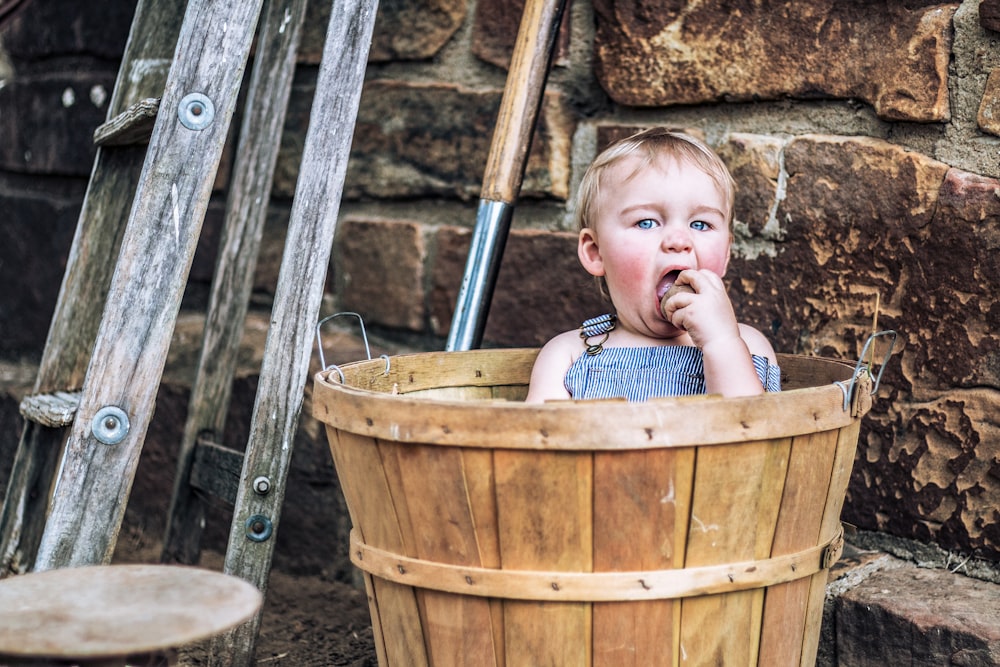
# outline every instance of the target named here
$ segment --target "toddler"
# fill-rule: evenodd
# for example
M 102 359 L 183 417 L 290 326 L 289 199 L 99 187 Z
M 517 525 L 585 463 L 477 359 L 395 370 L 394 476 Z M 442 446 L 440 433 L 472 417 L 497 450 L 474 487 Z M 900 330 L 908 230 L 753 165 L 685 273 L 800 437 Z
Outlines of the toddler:
M 577 211 L 579 223 L 578 257 L 586 270 L 603 282 L 615 313 L 587 320 L 579 330 L 565 332 L 550 340 L 540 351 L 532 372 L 527 401 L 623 397 L 634 402 L 664 396 L 704 393 L 741 396 L 780 390 L 780 375 L 772 345 L 756 328 L 737 322 L 723 280 L 729 262 L 735 184 L 722 160 L 704 143 L 688 135 L 658 128 L 647 130 L 613 144 L 595 159 L 581 181 Z

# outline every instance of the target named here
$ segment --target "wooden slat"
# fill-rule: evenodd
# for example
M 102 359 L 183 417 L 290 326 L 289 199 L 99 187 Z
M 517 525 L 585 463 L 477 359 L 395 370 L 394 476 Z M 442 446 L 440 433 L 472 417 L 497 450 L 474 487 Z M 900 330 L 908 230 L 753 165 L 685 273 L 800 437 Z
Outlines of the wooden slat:
M 457 352 L 432 352 L 398 355 L 390 358 L 388 372 L 384 358 L 353 362 L 340 366 L 347 385 L 365 390 L 390 394 L 394 392 L 403 394 L 429 388 L 442 386 L 442 371 L 447 373 L 447 386 L 465 385 L 476 386 L 527 385 L 538 348 L 514 348 L 476 350 Z M 782 371 L 782 390 L 789 390 L 822 386 L 850 378 L 854 367 L 854 363 L 801 355 L 778 354 L 778 361 Z
M 788 439 L 699 449 L 697 456 L 685 568 L 765 557 L 769 552 L 782 491 L 790 443 Z M 681 604 L 681 656 L 696 665 L 722 659 L 722 665 L 754 665 L 757 657 L 763 589 L 684 600 Z
M 479 372 L 487 379 L 487 364 L 503 369 L 504 352 L 493 350 L 488 363 L 480 355 L 469 368 L 463 356 L 420 362 L 399 358 L 393 360 L 395 378 L 377 380 L 381 393 L 344 385 L 323 375 L 315 385 L 315 416 L 325 423 L 340 428 L 358 429 L 369 436 L 412 442 L 436 442 L 449 445 L 492 448 L 606 450 L 622 448 L 651 448 L 722 444 L 786 437 L 837 428 L 850 424 L 854 416 L 843 408 L 843 391 L 832 383 L 775 394 L 736 398 L 700 396 L 659 399 L 643 403 L 616 401 L 561 401 L 538 405 L 508 401 L 503 403 L 415 398 L 405 392 L 418 386 L 422 390 L 441 383 L 445 374 L 449 383 L 472 385 L 469 376 Z M 851 376 L 852 366 L 833 363 L 842 378 Z M 378 360 L 366 368 L 380 376 L 385 363 Z M 349 383 L 355 381 L 352 369 L 343 368 Z M 363 425 L 351 423 L 359 413 L 365 417 Z M 669 418 L 683 409 L 684 420 Z M 396 385 L 402 395 L 391 395 Z M 822 370 L 827 365 L 819 361 L 816 365 Z M 491 429 L 478 428 L 489 422 Z
M 426 604 L 419 591 L 407 586 L 397 589 L 385 579 L 378 579 L 376 583 L 380 601 L 380 611 L 383 615 L 382 625 L 391 625 L 395 630 L 384 639 L 390 664 L 407 664 L 424 661 L 429 665 L 433 664 L 428 643 L 428 633 L 423 619 L 426 615 Z M 402 490 L 403 474 L 399 464 L 398 449 L 400 444 L 393 442 L 378 442 L 378 450 L 381 473 L 386 481 L 388 497 L 377 502 L 371 501 L 371 511 L 379 511 L 383 515 L 375 519 L 368 517 L 367 524 L 375 526 L 386 539 L 395 539 L 399 550 L 404 553 L 416 542 L 415 527 L 410 515 L 410 499 Z
M 50 394 L 40 394 L 28 396 L 23 399 L 19 407 L 20 414 L 28 421 L 52 428 L 69 426 L 72 422 L 78 408 L 81 392 L 54 392 Z
M 584 572 L 592 571 L 592 459 L 590 455 L 561 452 L 522 452 L 510 450 L 494 451 L 501 560 L 504 568 Z M 505 639 L 505 657 L 508 664 L 561 664 L 588 665 L 591 659 L 591 620 L 590 605 L 583 603 L 529 602 L 509 601 L 504 603 Z
M 797 437 L 792 444 L 785 490 L 779 512 L 771 555 L 776 556 L 795 552 L 818 544 L 837 443 L 837 432 L 827 432 Z M 764 665 L 798 665 L 801 661 L 807 609 L 812 579 L 804 579 L 769 587 L 766 592 L 759 664 Z
M 431 388 L 415 392 L 422 398 L 440 400 L 458 400 L 463 402 L 477 400 L 489 400 L 493 398 L 493 390 L 489 387 L 476 387 L 456 386 L 452 387 Z
M 366 542 L 401 551 L 405 547 L 397 507 L 378 446 L 370 439 L 327 429 L 332 454 L 354 527 Z M 424 643 L 416 597 L 412 588 L 381 579 L 372 579 L 369 593 L 370 605 L 374 621 L 384 631 L 376 647 L 385 655 L 386 664 L 425 666 L 429 664 Z
M 501 567 L 494 468 L 493 453 L 487 450 L 474 450 L 468 449 L 463 451 L 463 465 L 469 504 L 473 518 L 479 559 L 483 566 L 499 569 Z M 503 603 L 499 600 L 490 600 L 490 619 L 492 627 L 493 649 L 497 665 L 505 665 L 505 638 L 503 615 Z
M 400 446 L 393 448 L 399 470 L 398 482 L 407 505 L 412 537 L 407 553 L 426 560 L 459 565 L 481 566 L 475 522 L 469 503 L 462 449 L 427 446 Z M 436 666 L 497 665 L 492 636 L 492 623 L 489 601 L 483 598 L 418 589 L 430 662 Z
M 190 474 L 190 486 L 213 496 L 230 505 L 235 503 L 243 461 L 243 453 L 232 449 L 203 437 L 198 439 Z
M 162 99 L 164 108 L 179 109 L 181 98 L 195 90 L 214 101 L 214 121 L 200 131 L 184 127 L 176 114 L 163 114 L 157 118 L 108 296 L 113 306 L 105 309 L 85 381 L 78 416 L 68 441 L 36 560 L 36 570 L 106 562 L 111 560 L 144 438 L 152 413 L 175 322 L 237 96 L 242 72 L 250 47 L 262 0 L 197 1 L 188 4 L 174 60 Z M 92 434 L 89 421 L 104 406 L 116 406 L 127 414 L 132 425 L 122 442 L 107 447 Z M 218 67 L 220 61 L 231 63 L 231 67 Z
M 267 0 L 257 39 L 256 55 L 245 105 L 207 312 L 198 364 L 192 386 L 163 541 L 161 561 L 195 565 L 198 561 L 206 513 L 204 503 L 192 492 L 190 480 L 193 450 L 199 434 L 210 432 L 217 441 L 223 438 L 237 361 L 272 184 L 278 150 L 294 73 L 298 45 L 307 0 Z M 271 485 L 284 482 L 275 478 Z M 230 502 L 235 503 L 235 489 Z
M 690 506 L 694 459 L 694 449 L 679 449 L 666 451 L 630 451 L 599 453 L 594 455 L 594 571 L 667 570 L 683 568 Z M 680 625 L 680 603 L 672 600 L 595 603 L 593 610 L 594 638 L 594 665 L 610 667 L 633 665 L 637 667 L 679 664 L 679 646 L 676 640 Z
M 48 393 L 82 386 L 101 319 L 114 265 L 108 258 L 116 258 L 145 154 L 144 148 L 98 149 L 66 267 L 33 393 Z M 46 520 L 53 478 L 70 432 L 68 428 L 51 429 L 28 423 L 23 432 L 11 470 L 0 522 L 0 576 L 8 571 L 21 572 L 33 568 Z M 137 100 L 162 93 L 168 67 L 180 29 L 185 0 L 139 0 L 108 111 L 111 118 Z
M 95 130 L 94 135 L 94 143 L 99 146 L 121 146 L 137 144 L 148 144 L 155 122 L 160 102 L 159 98 L 148 98 L 132 104 L 121 113 L 110 119 Z
M 261 542 L 248 541 L 240 528 L 251 515 L 262 513 L 277 525 L 303 400 L 313 346 L 314 330 L 319 314 L 360 99 L 377 6 L 377 0 L 333 0 L 310 118 L 273 306 L 271 324 L 266 341 L 243 470 L 224 567 L 226 572 L 249 580 L 264 590 L 276 540 L 271 539 Z M 212 643 L 214 655 L 233 655 L 234 648 L 252 643 L 261 617 Z M 261 474 L 275 481 L 275 491 L 265 496 L 256 496 L 249 483 Z
M 421 353 L 390 357 L 389 370 L 385 373 L 385 361 L 381 359 L 346 364 L 341 367 L 347 385 L 371 391 L 389 394 L 396 393 L 404 394 L 442 386 L 442 371 L 446 371 L 448 379 L 444 386 L 474 386 L 495 387 L 507 384 L 527 384 L 538 349 L 477 350 L 460 353 Z
M 861 422 L 859 418 L 854 424 L 839 431 L 837 435 L 837 447 L 831 474 L 827 498 L 820 528 L 820 540 L 825 539 L 835 534 L 840 528 L 840 518 L 856 454 Z M 824 597 L 829 576 L 829 572 L 820 572 L 813 576 L 809 599 L 801 666 L 810 667 L 815 664 L 818 649 Z

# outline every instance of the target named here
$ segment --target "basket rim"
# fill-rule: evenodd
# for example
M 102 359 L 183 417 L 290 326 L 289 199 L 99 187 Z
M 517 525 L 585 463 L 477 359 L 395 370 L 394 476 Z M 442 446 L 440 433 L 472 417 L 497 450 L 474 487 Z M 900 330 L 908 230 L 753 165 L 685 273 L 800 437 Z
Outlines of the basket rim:
M 577 401 L 571 400 L 533 404 L 499 399 L 465 400 L 386 393 L 341 383 L 337 367 L 316 373 L 313 391 L 313 415 L 334 431 L 402 442 L 485 448 L 564 450 L 605 450 L 644 449 L 738 443 L 838 430 L 856 423 L 871 408 L 871 380 L 867 375 L 857 380 L 852 403 L 844 410 L 846 387 L 836 382 L 757 396 L 730 398 L 712 395 L 670 397 L 632 403 L 619 399 Z M 538 350 L 534 348 L 501 348 L 454 352 L 423 352 L 387 357 L 394 373 L 411 373 L 410 364 L 418 364 L 427 372 L 452 372 L 457 365 L 489 367 L 496 357 L 513 356 L 518 364 L 530 362 Z M 849 381 L 854 372 L 853 362 L 802 355 L 778 354 L 779 364 L 811 364 L 834 376 L 842 372 L 841 382 Z M 382 375 L 388 361 L 382 358 L 345 364 L 338 369 L 349 378 L 369 372 Z M 490 385 L 490 371 L 474 370 L 466 384 Z

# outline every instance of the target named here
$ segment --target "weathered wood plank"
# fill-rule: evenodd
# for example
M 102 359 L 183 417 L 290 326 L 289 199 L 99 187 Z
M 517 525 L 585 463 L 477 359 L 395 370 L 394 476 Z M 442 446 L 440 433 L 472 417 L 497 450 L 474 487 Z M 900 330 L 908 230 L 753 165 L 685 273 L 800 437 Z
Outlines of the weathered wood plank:
M 179 111 L 158 116 L 136 192 L 108 297 L 110 307 L 105 309 L 84 383 L 79 411 L 68 441 L 36 561 L 36 570 L 106 562 L 111 559 L 160 381 L 177 314 L 232 115 L 262 1 L 197 1 L 188 4 L 162 101 L 163 107 Z M 112 405 L 127 414 L 130 426 L 120 441 L 109 445 L 95 437 L 90 423 L 99 410 Z M 212 122 L 183 124 L 182 99 L 196 91 L 215 107 Z M 198 120 L 210 118 L 207 107 L 200 115 L 192 113 Z
M 230 505 L 235 503 L 242 467 L 243 453 L 214 442 L 201 436 L 197 441 L 190 473 L 190 486 L 194 489 L 207 493 Z
M 33 393 L 44 393 L 81 388 L 97 334 L 114 266 L 108 259 L 117 256 L 145 154 L 144 147 L 133 147 L 110 150 L 99 148 L 79 219 Z M 21 572 L 33 567 L 47 516 L 53 477 L 70 431 L 67 427 L 52 429 L 29 423 L 23 432 L 12 467 L 0 521 L 0 577 L 8 571 Z M 162 93 L 168 65 L 178 37 L 185 0 L 139 0 L 108 112 L 112 118 L 133 102 Z
M 200 433 L 210 433 L 217 441 L 223 437 L 237 361 L 237 355 L 245 321 L 273 178 L 296 62 L 296 56 L 307 0 L 268 0 L 265 5 L 243 118 L 205 323 L 199 361 L 190 396 L 161 554 L 163 562 L 197 564 L 206 512 L 205 503 L 192 491 L 190 481 L 193 450 Z M 235 489 L 227 502 L 236 502 Z
M 148 144 L 159 108 L 160 99 L 156 98 L 147 98 L 131 105 L 124 111 L 97 128 L 94 133 L 94 143 L 99 146 L 122 146 L 134 144 Z
M 376 0 L 334 0 L 296 190 L 272 312 L 272 324 L 267 338 L 240 489 L 225 561 L 225 571 L 251 581 L 263 590 L 266 586 L 268 569 L 273 553 L 275 539 L 258 542 L 247 540 L 241 529 L 247 518 L 255 513 L 270 517 L 277 528 L 292 451 L 292 445 L 301 410 L 312 347 L 337 220 L 377 6 Z M 213 643 L 213 655 L 227 656 L 257 634 L 260 615 Z M 249 481 L 262 474 L 273 481 L 274 491 L 265 496 L 257 496 L 249 488 Z

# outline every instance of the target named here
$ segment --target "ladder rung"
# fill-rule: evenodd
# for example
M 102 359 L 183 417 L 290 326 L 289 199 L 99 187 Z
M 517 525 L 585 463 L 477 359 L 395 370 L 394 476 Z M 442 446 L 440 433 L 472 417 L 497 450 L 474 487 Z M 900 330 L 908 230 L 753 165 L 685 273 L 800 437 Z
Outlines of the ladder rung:
M 227 447 L 200 435 L 197 439 L 190 475 L 190 485 L 195 488 L 218 498 L 234 506 L 241 477 L 244 457 L 244 453 Z
M 124 111 L 98 127 L 94 133 L 94 143 L 99 146 L 119 146 L 148 143 L 154 126 L 160 103 L 160 98 L 146 98 L 131 105 Z
M 82 395 L 82 391 L 66 392 L 61 391 L 48 394 L 40 394 L 26 397 L 21 401 L 19 410 L 22 416 L 29 421 L 53 428 L 64 427 L 72 424 Z

